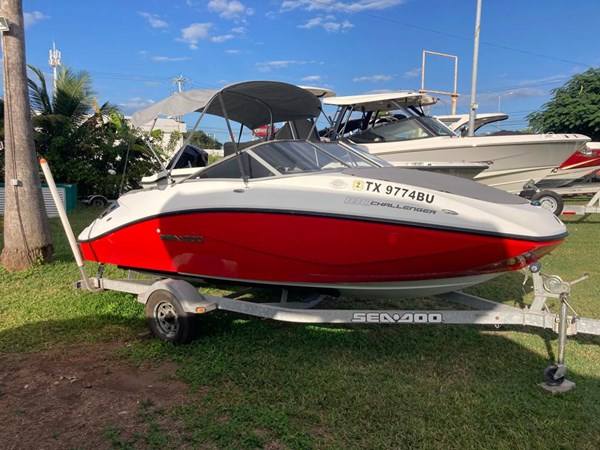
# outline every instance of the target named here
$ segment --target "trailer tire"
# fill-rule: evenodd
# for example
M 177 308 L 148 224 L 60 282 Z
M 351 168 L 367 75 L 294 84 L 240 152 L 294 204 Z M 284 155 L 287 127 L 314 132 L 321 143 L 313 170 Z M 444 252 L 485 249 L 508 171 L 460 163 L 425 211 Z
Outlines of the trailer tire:
M 555 379 L 555 374 L 559 368 L 556 364 L 552 364 L 544 369 L 543 374 L 543 379 L 545 383 L 549 386 L 558 386 L 562 384 L 565 378 L 565 376 L 560 377 Z
M 186 344 L 190 342 L 195 338 L 197 329 L 196 324 L 197 316 L 185 312 L 176 296 L 168 290 L 158 289 L 149 295 L 146 305 L 146 316 L 148 325 L 154 335 L 160 339 L 178 345 Z
M 535 194 L 531 198 L 532 201 L 538 201 L 541 207 L 545 208 L 553 212 L 556 216 L 560 216 L 564 208 L 564 202 L 561 196 L 556 193 L 556 192 L 548 190 L 544 190 Z

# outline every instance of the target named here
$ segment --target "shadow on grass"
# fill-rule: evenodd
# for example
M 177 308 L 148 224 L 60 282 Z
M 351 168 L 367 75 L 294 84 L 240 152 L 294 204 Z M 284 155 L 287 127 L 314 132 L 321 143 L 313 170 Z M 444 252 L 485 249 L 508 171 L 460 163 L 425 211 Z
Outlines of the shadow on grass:
M 584 443 L 577 448 L 599 448 L 600 379 L 593 374 L 600 361 L 576 343 L 569 342 L 567 361 L 571 368 L 568 378 L 577 383 L 577 390 L 558 398 L 545 393 L 535 385 L 541 381 L 541 372 L 551 361 L 555 338 L 548 332 L 511 327 L 508 331 L 479 326 L 421 325 L 338 326 L 290 324 L 223 312 L 214 312 L 199 319 L 199 339 L 189 345 L 177 347 L 155 340 L 140 340 L 138 335 L 145 330 L 145 320 L 111 314 L 33 323 L 0 332 L 0 350 L 7 352 L 19 351 L 22 345 L 46 348 L 88 342 L 129 342 L 122 347 L 132 360 L 158 362 L 170 359 L 179 365 L 178 376 L 193 389 L 208 392 L 196 405 L 181 409 L 175 414 L 181 421 L 181 432 L 190 445 L 214 444 L 218 447 L 254 448 L 274 444 L 294 448 L 554 448 L 568 448 L 573 442 Z
M 134 340 L 147 329 L 145 319 L 128 317 L 117 314 L 101 314 L 92 316 L 83 316 L 76 319 L 60 320 L 46 320 L 34 322 L 0 331 L 0 352 L 8 353 L 37 351 L 49 348 L 57 348 L 84 343 L 89 343 Z

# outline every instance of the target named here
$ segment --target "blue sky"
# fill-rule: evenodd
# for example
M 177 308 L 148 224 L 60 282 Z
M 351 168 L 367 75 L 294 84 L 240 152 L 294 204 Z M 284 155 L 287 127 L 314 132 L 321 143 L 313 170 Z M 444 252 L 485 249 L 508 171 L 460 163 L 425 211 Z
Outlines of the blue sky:
M 228 0 L 62 1 L 24 0 L 27 61 L 51 75 L 47 54 L 54 40 L 61 51 L 63 64 L 75 70 L 86 70 L 91 74 L 99 102 L 111 101 L 127 114 L 164 98 L 176 89 L 173 79 L 181 75 L 185 78 L 183 89 L 216 88 L 238 81 L 268 79 L 300 84 L 325 86 L 343 95 L 395 90 L 419 89 L 421 84 L 421 63 L 423 49 L 458 56 L 459 112 L 468 112 L 471 79 L 476 0 Z M 506 128 L 525 127 L 524 116 L 550 100 L 550 90 L 561 85 L 576 73 L 600 65 L 600 50 L 597 21 L 600 16 L 600 2 L 596 0 L 483 0 L 477 98 L 481 112 L 501 111 L 511 115 Z M 451 91 L 453 83 L 453 61 L 440 57 L 427 57 L 425 88 Z M 433 113 L 450 113 L 450 98 L 441 97 L 440 105 Z

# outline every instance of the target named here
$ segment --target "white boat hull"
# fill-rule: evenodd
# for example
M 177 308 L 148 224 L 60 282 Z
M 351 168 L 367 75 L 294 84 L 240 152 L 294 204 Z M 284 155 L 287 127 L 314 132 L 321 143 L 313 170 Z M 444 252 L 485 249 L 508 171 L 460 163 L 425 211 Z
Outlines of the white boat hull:
M 396 142 L 378 142 L 358 145 L 371 153 L 396 165 L 403 165 L 411 161 L 425 161 L 446 162 L 450 161 L 481 162 L 488 164 L 489 168 L 475 176 L 475 180 L 509 192 L 518 193 L 523 190 L 523 185 L 531 180 L 535 182 L 544 178 L 589 140 L 586 136 L 573 134 L 566 135 L 536 135 L 465 137 L 436 137 Z

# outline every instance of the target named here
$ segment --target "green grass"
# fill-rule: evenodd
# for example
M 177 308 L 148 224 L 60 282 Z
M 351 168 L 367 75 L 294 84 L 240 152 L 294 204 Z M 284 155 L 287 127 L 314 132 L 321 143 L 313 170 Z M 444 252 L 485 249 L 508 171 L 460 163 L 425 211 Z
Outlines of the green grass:
M 352 448 L 501 449 L 600 449 L 600 338 L 580 335 L 569 339 L 566 357 L 570 369 L 568 378 L 577 383 L 577 389 L 565 395 L 548 395 L 538 387 L 543 369 L 556 358 L 556 335 L 547 331 L 514 327 L 500 328 L 469 326 L 328 326 L 290 324 L 219 312 L 200 317 L 200 338 L 187 346 L 177 347 L 155 340 L 140 340 L 135 337 L 146 330 L 142 308 L 131 295 L 112 292 L 94 294 L 76 291 L 69 286 L 79 275 L 57 222 L 53 222 L 57 261 L 20 274 L 10 274 L 0 269 L 0 352 L 31 352 L 88 342 L 128 342 L 121 352 L 130 362 L 157 364 L 167 360 L 178 364 L 177 377 L 189 384 L 190 404 L 164 411 L 149 401 L 140 401 L 139 412 L 147 426 L 143 434 L 124 436 L 118 422 L 104 431 L 105 442 L 112 448 L 242 448 L 345 449 Z M 543 270 L 571 280 L 589 271 L 591 279 L 575 286 L 571 303 L 582 316 L 600 318 L 599 283 L 600 216 L 566 218 L 570 234 L 567 242 L 543 261 Z M 525 304 L 532 298 L 522 290 L 522 273 L 511 273 L 469 290 L 473 293 L 510 304 Z M 87 224 L 99 211 L 79 210 L 71 216 L 77 231 Z M 343 305 L 368 305 L 359 299 L 345 299 Z M 110 269 L 105 276 L 119 276 L 117 269 Z M 433 302 L 429 300 L 416 300 L 416 306 Z M 164 426 L 165 417 L 177 427 Z M 376 304 L 390 306 L 386 300 Z

